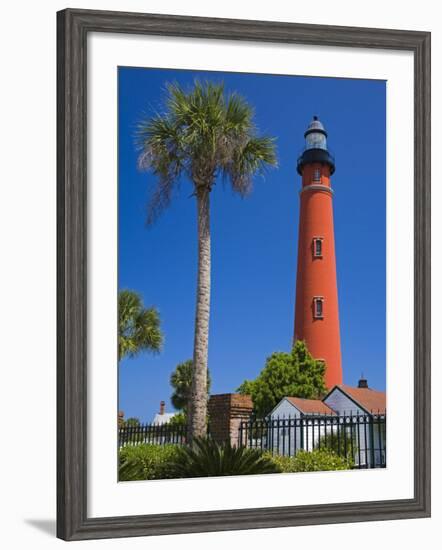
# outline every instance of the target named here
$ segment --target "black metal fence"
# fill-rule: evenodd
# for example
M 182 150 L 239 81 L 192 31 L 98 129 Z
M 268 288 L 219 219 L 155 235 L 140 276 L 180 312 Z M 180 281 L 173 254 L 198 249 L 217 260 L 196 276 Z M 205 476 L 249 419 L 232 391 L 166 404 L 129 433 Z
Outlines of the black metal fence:
M 378 468 L 386 466 L 386 414 L 375 414 L 311 415 L 295 417 L 245 421 L 239 424 L 238 445 L 258 449 L 285 456 L 294 456 L 301 450 L 310 451 L 314 449 L 329 448 L 341 456 L 351 459 L 355 468 Z
M 145 424 L 125 426 L 119 427 L 118 436 L 119 434 L 119 448 L 129 445 L 152 444 L 162 445 L 169 444 L 176 444 L 181 445 L 186 443 L 187 439 L 187 425 L 173 425 L 167 424 Z
M 386 466 L 386 415 L 379 413 L 374 414 L 308 415 L 293 417 L 242 421 L 239 425 L 237 445 L 259 449 L 283 456 L 294 456 L 301 450 L 309 451 L 325 448 L 335 451 L 338 455 L 351 459 L 355 468 L 381 468 Z M 130 445 L 151 444 L 160 445 L 171 444 L 182 445 L 187 443 L 187 426 L 174 424 L 142 424 L 119 427 L 119 448 Z

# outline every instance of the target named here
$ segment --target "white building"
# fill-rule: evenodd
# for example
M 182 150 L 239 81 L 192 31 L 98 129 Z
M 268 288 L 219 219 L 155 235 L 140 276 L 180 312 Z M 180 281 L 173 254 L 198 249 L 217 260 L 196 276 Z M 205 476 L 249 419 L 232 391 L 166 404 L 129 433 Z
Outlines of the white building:
M 293 456 L 300 449 L 309 451 L 326 445 L 352 455 L 356 465 L 360 467 L 385 466 L 386 460 L 386 433 L 385 429 L 386 407 L 386 393 L 369 388 L 365 379 L 361 379 L 357 387 L 342 385 L 334 386 L 322 400 L 305 399 L 288 396 L 282 399 L 269 415 L 270 425 L 268 436 L 270 448 L 279 454 Z
M 357 387 L 342 385 L 336 386 L 324 397 L 323 402 L 333 409 L 339 417 L 344 417 L 345 429 L 348 437 L 352 439 L 354 449 L 354 456 L 355 464 L 361 466 L 370 466 L 374 465 L 378 466 L 385 465 L 386 431 L 386 392 L 377 391 L 367 387 L 366 380 L 361 379 Z
M 165 401 L 161 401 L 160 404 L 159 412 L 155 414 L 153 419 L 151 423 L 152 424 L 156 426 L 160 426 L 169 423 L 172 418 L 177 414 L 176 412 L 168 413 L 165 410 Z
M 330 417 L 335 416 L 334 411 L 321 400 L 306 399 L 295 397 L 285 397 L 278 404 L 269 415 L 271 420 L 271 431 L 270 429 L 271 447 L 279 454 L 293 456 L 299 450 L 311 450 L 317 446 L 319 438 L 323 436 L 333 428 L 330 426 L 319 422 L 320 418 L 329 416 Z

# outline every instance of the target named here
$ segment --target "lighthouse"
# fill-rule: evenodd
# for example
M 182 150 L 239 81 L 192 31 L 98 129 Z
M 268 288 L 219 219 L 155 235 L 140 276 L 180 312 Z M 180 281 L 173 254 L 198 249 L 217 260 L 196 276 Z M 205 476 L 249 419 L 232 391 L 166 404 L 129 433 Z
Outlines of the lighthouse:
M 300 205 L 296 291 L 294 341 L 304 339 L 313 358 L 326 361 L 325 383 L 328 389 L 342 382 L 338 296 L 333 216 L 333 190 L 331 186 L 331 177 L 335 170 L 335 162 L 327 147 L 327 132 L 317 116 L 314 116 L 305 133 L 305 147 L 297 163 L 297 170 L 302 179 L 302 186 L 300 190 Z

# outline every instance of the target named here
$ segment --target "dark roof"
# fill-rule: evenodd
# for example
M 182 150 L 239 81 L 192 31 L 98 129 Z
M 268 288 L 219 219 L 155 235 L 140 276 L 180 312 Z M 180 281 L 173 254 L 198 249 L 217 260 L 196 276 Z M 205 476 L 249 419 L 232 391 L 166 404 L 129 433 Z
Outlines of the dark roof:
M 327 149 L 315 148 L 308 148 L 310 149 L 305 149 L 298 159 L 297 164 L 297 170 L 300 175 L 302 174 L 303 166 L 307 164 L 316 163 L 328 164 L 330 167 L 330 174 L 332 175 L 335 171 L 335 162 L 334 158 Z
M 333 410 L 320 400 L 299 398 L 300 397 L 287 397 L 286 399 L 304 414 L 336 414 Z

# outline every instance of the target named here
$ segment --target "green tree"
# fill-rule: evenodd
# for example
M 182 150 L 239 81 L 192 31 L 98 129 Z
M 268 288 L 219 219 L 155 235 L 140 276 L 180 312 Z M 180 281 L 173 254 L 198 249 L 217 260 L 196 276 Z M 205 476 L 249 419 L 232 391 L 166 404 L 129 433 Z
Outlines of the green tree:
M 276 352 L 267 358 L 264 368 L 255 380 L 245 380 L 238 389 L 239 393 L 251 395 L 255 412 L 259 417 L 263 417 L 269 413 L 283 397 L 290 396 L 313 399 L 320 398 L 326 391 L 324 380 L 325 368 L 325 362 L 314 359 L 310 354 L 304 341 L 296 341 L 291 353 L 281 352 Z
M 137 355 L 143 351 L 159 352 L 163 342 L 163 336 L 160 327 L 160 320 L 158 312 L 155 308 L 145 308 L 143 304 L 141 296 L 136 292 L 129 290 L 120 290 L 118 298 L 118 307 L 119 311 L 118 326 L 118 355 L 120 360 L 127 356 L 132 357 Z
M 175 409 L 182 411 L 186 414 L 188 410 L 189 404 L 191 397 L 193 370 L 193 360 L 188 360 L 179 364 L 178 364 L 170 379 L 170 383 L 173 389 L 173 393 L 171 397 L 171 403 Z M 207 372 L 207 394 L 209 394 L 211 382 L 209 369 Z
M 131 417 L 124 421 L 123 422 L 123 427 L 139 426 L 140 425 L 140 421 L 138 418 L 134 417 Z
M 201 83 L 196 81 L 193 88 L 186 92 L 177 84 L 168 84 L 164 112 L 140 122 L 137 134 L 137 145 L 139 149 L 138 166 L 143 170 L 151 171 L 157 178 L 158 183 L 152 195 L 148 210 L 148 223 L 152 223 L 160 212 L 171 202 L 174 190 L 184 175 L 193 185 L 193 193 L 197 202 L 198 266 L 193 361 L 192 396 L 189 411 L 189 438 L 206 436 L 207 394 L 207 370 L 210 306 L 211 242 L 210 219 L 210 193 L 219 176 L 230 182 L 233 190 L 244 197 L 251 189 L 252 177 L 269 165 L 276 165 L 275 143 L 272 138 L 259 136 L 253 121 L 253 109 L 242 97 L 235 93 L 225 96 L 223 84 Z
M 171 417 L 167 425 L 173 427 L 175 427 L 184 428 L 187 424 L 188 423 L 186 415 L 184 412 L 178 412 Z

